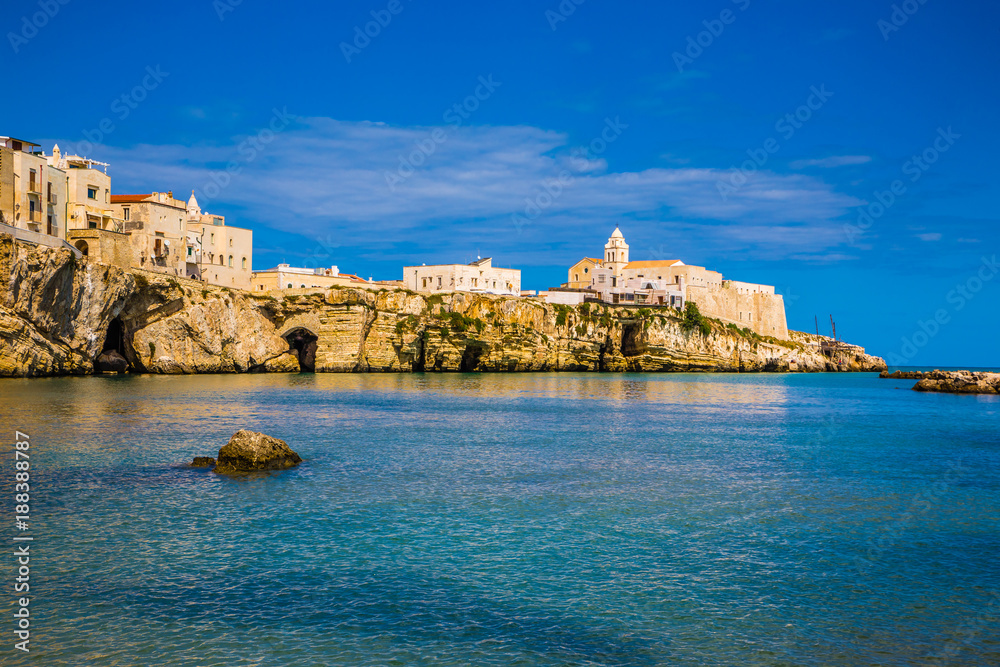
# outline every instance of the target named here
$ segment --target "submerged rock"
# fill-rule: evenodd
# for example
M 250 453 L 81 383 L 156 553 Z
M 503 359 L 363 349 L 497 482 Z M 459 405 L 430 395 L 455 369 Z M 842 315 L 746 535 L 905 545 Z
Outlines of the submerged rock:
M 227 474 L 265 470 L 278 470 L 293 467 L 302 461 L 301 457 L 288 446 L 284 441 L 261 433 L 244 430 L 240 430 L 232 436 L 229 442 L 219 450 L 218 464 L 214 470 L 215 473 Z
M 954 372 L 935 371 L 928 373 L 913 387 L 914 391 L 974 394 L 1000 394 L 1000 373 L 974 372 L 963 370 Z
M 215 467 L 217 462 L 214 458 L 210 457 L 195 457 L 192 463 L 192 467 Z

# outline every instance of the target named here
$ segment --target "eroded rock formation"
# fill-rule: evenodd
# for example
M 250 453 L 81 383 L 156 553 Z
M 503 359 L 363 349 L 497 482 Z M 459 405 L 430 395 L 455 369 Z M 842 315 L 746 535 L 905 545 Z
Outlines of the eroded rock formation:
M 0 236 L 0 276 L 9 276 L 0 306 L 0 376 L 31 376 L 93 373 L 95 360 L 110 347 L 121 352 L 134 372 L 165 373 L 296 372 L 520 371 L 874 371 L 886 369 L 884 361 L 866 354 L 863 348 L 841 344 L 832 350 L 822 347 L 829 339 L 791 331 L 791 340 L 766 339 L 713 321 L 707 335 L 683 328 L 680 315 L 671 309 L 651 310 L 587 304 L 575 308 L 549 305 L 533 300 L 460 293 L 430 296 L 401 290 L 334 289 L 263 295 L 135 270 L 127 271 L 73 258 L 69 252 L 14 244 L 9 236 Z
M 219 450 L 218 463 L 212 472 L 223 474 L 233 474 L 267 470 L 279 470 L 293 467 L 302 462 L 301 457 L 289 447 L 285 441 L 261 433 L 244 430 L 240 430 L 234 434 L 228 443 Z

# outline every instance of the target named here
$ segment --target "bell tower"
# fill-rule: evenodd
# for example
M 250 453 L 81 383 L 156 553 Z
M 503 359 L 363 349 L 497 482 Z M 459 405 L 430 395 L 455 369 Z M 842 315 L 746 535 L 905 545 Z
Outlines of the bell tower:
M 617 225 L 614 231 L 605 247 L 604 267 L 611 269 L 616 276 L 621 276 L 623 270 L 629 262 L 629 247 Z

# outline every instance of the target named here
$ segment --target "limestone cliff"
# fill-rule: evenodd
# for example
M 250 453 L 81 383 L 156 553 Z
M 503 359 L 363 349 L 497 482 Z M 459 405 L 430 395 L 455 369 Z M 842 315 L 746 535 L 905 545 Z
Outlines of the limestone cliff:
M 575 308 L 547 305 L 534 300 L 465 294 L 426 296 L 403 290 L 332 289 L 263 295 L 139 271 L 128 271 L 73 258 L 68 251 L 34 248 L 12 243 L 11 237 L 0 236 L 0 276 L 9 277 L 0 307 L 0 376 L 30 376 L 90 373 L 101 351 L 116 350 L 126 357 L 134 371 L 158 373 L 287 372 L 303 369 L 324 372 L 498 371 L 764 371 L 883 370 L 886 363 L 852 345 L 822 352 L 822 338 L 793 332 L 790 342 L 767 339 L 710 320 L 707 333 L 685 328 L 679 315 L 671 309 L 650 310 L 587 304 Z

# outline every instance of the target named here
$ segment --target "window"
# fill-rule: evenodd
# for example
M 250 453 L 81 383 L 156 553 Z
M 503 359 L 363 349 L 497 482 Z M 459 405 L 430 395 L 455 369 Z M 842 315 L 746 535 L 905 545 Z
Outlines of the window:
M 96 200 L 97 196 L 98 189 L 95 187 L 88 186 L 87 190 L 89 199 Z
M 222 266 L 224 265 L 224 256 L 222 255 L 221 254 L 219 260 L 219 265 Z
M 231 269 L 233 266 L 233 256 L 231 255 L 229 255 L 228 260 L 228 265 Z
M 233 239 L 229 239 L 229 246 L 232 247 L 233 245 Z
M 442 276 L 437 276 L 437 286 L 439 290 L 442 286 Z
M 244 256 L 242 259 L 242 269 L 246 270 L 245 269 L 247 268 L 247 260 Z
M 129 221 L 130 219 L 130 208 L 128 207 L 123 207 L 123 220 L 125 221 Z
M 47 229 L 46 233 L 49 235 L 53 235 L 53 217 L 50 213 L 47 217 Z
M 190 246 L 188 246 L 187 249 L 187 256 L 190 257 L 192 256 L 193 252 L 193 248 Z
M 589 268 L 585 267 L 584 269 L 584 273 L 586 274 L 589 273 Z
M 294 288 L 293 287 L 292 283 L 288 283 L 287 286 L 288 289 Z
M 211 233 L 210 236 L 210 240 L 213 245 L 215 242 L 215 237 L 214 233 Z

